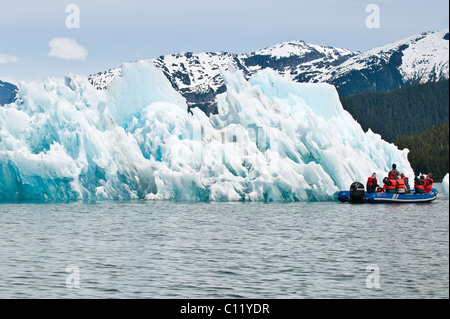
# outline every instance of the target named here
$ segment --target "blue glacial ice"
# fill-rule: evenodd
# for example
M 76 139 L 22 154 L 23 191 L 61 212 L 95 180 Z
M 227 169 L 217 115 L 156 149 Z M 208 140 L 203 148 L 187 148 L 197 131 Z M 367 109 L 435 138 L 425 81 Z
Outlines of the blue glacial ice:
M 336 190 L 347 189 L 354 180 L 363 182 L 375 171 L 381 180 L 389 170 L 392 163 L 412 179 L 414 173 L 407 159 L 408 150 L 400 150 L 369 130 L 365 133 L 361 127 L 341 105 L 335 88 L 327 84 L 302 84 L 285 80 L 270 69 L 263 70 L 247 81 L 239 70 L 221 71 L 228 91 L 218 96 L 219 114 L 208 117 L 196 107 L 188 114 L 186 101 L 171 85 L 160 70 L 149 63 L 142 61 L 122 65 L 122 76 L 115 79 L 106 90 L 100 91 L 91 86 L 86 77 L 71 74 L 63 78 L 19 83 L 19 100 L 0 108 L 0 199 L 69 200 L 74 199 L 161 199 L 199 201 L 290 201 L 331 200 Z

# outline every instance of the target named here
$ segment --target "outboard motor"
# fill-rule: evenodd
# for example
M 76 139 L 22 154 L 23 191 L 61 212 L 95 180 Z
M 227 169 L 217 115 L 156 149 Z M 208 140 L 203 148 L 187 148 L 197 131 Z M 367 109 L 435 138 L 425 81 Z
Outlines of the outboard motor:
M 351 184 L 350 189 L 349 196 L 351 200 L 352 203 L 363 203 L 365 194 L 364 186 L 363 184 L 358 182 L 355 182 Z

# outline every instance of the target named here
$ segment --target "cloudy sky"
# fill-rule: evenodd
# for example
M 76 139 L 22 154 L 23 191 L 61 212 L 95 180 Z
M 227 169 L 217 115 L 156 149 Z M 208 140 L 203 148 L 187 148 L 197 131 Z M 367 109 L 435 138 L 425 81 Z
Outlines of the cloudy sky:
M 185 51 L 197 52 L 208 51 L 224 51 L 236 53 L 251 52 L 280 42 L 292 40 L 303 40 L 310 43 L 346 48 L 356 51 L 363 51 L 427 31 L 441 30 L 449 25 L 448 0 L 320 0 L 313 1 L 285 0 L 162 0 L 155 1 L 129 0 L 125 1 L 107 0 L 42 0 L 38 1 L 24 0 L 0 0 L 0 80 L 16 81 L 23 79 L 34 79 L 49 76 L 61 77 L 69 73 L 90 74 L 116 67 L 125 62 Z M 379 27 L 367 28 L 367 18 L 373 18 L 374 11 L 365 12 L 369 4 L 375 4 L 379 9 Z

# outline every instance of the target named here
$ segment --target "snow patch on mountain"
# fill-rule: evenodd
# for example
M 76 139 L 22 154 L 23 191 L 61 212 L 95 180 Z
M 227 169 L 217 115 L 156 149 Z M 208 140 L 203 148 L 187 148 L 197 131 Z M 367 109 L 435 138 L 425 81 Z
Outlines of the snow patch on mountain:
M 399 71 L 405 83 L 423 83 L 449 78 L 449 41 L 445 39 L 445 35 L 449 33 L 449 28 L 436 32 L 428 32 L 417 35 L 383 46 L 375 48 L 354 56 L 341 64 L 334 70 L 334 74 L 329 72 L 324 74 L 320 77 L 321 81 L 329 82 L 344 75 L 356 70 L 363 70 L 383 63 L 396 62 Z M 397 62 L 391 60 L 397 58 Z
M 220 70 L 228 71 L 231 67 L 242 71 L 245 78 L 249 79 L 254 73 L 267 68 L 272 69 L 286 79 L 304 83 L 329 83 L 334 85 L 341 96 L 362 92 L 389 91 L 414 83 L 422 83 L 449 78 L 449 51 L 448 28 L 437 32 L 428 32 L 408 38 L 364 52 L 354 52 L 346 49 L 310 44 L 303 41 L 293 41 L 280 43 L 251 53 L 239 54 L 224 52 L 205 52 L 199 53 L 185 52 L 163 56 L 143 61 L 160 67 L 174 89 L 181 93 L 187 100 L 188 108 L 199 107 L 208 114 L 218 112 L 216 96 L 227 90 Z M 98 89 L 106 89 L 115 78 L 121 76 L 121 67 L 89 76 L 90 82 Z

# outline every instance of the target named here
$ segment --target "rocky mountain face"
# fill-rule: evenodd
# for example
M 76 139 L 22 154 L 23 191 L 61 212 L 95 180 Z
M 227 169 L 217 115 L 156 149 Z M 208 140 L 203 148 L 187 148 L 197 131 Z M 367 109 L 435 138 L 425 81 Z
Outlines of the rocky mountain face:
M 17 92 L 17 87 L 14 85 L 7 82 L 0 81 L 0 106 L 3 105 L 13 102 L 15 100 Z

